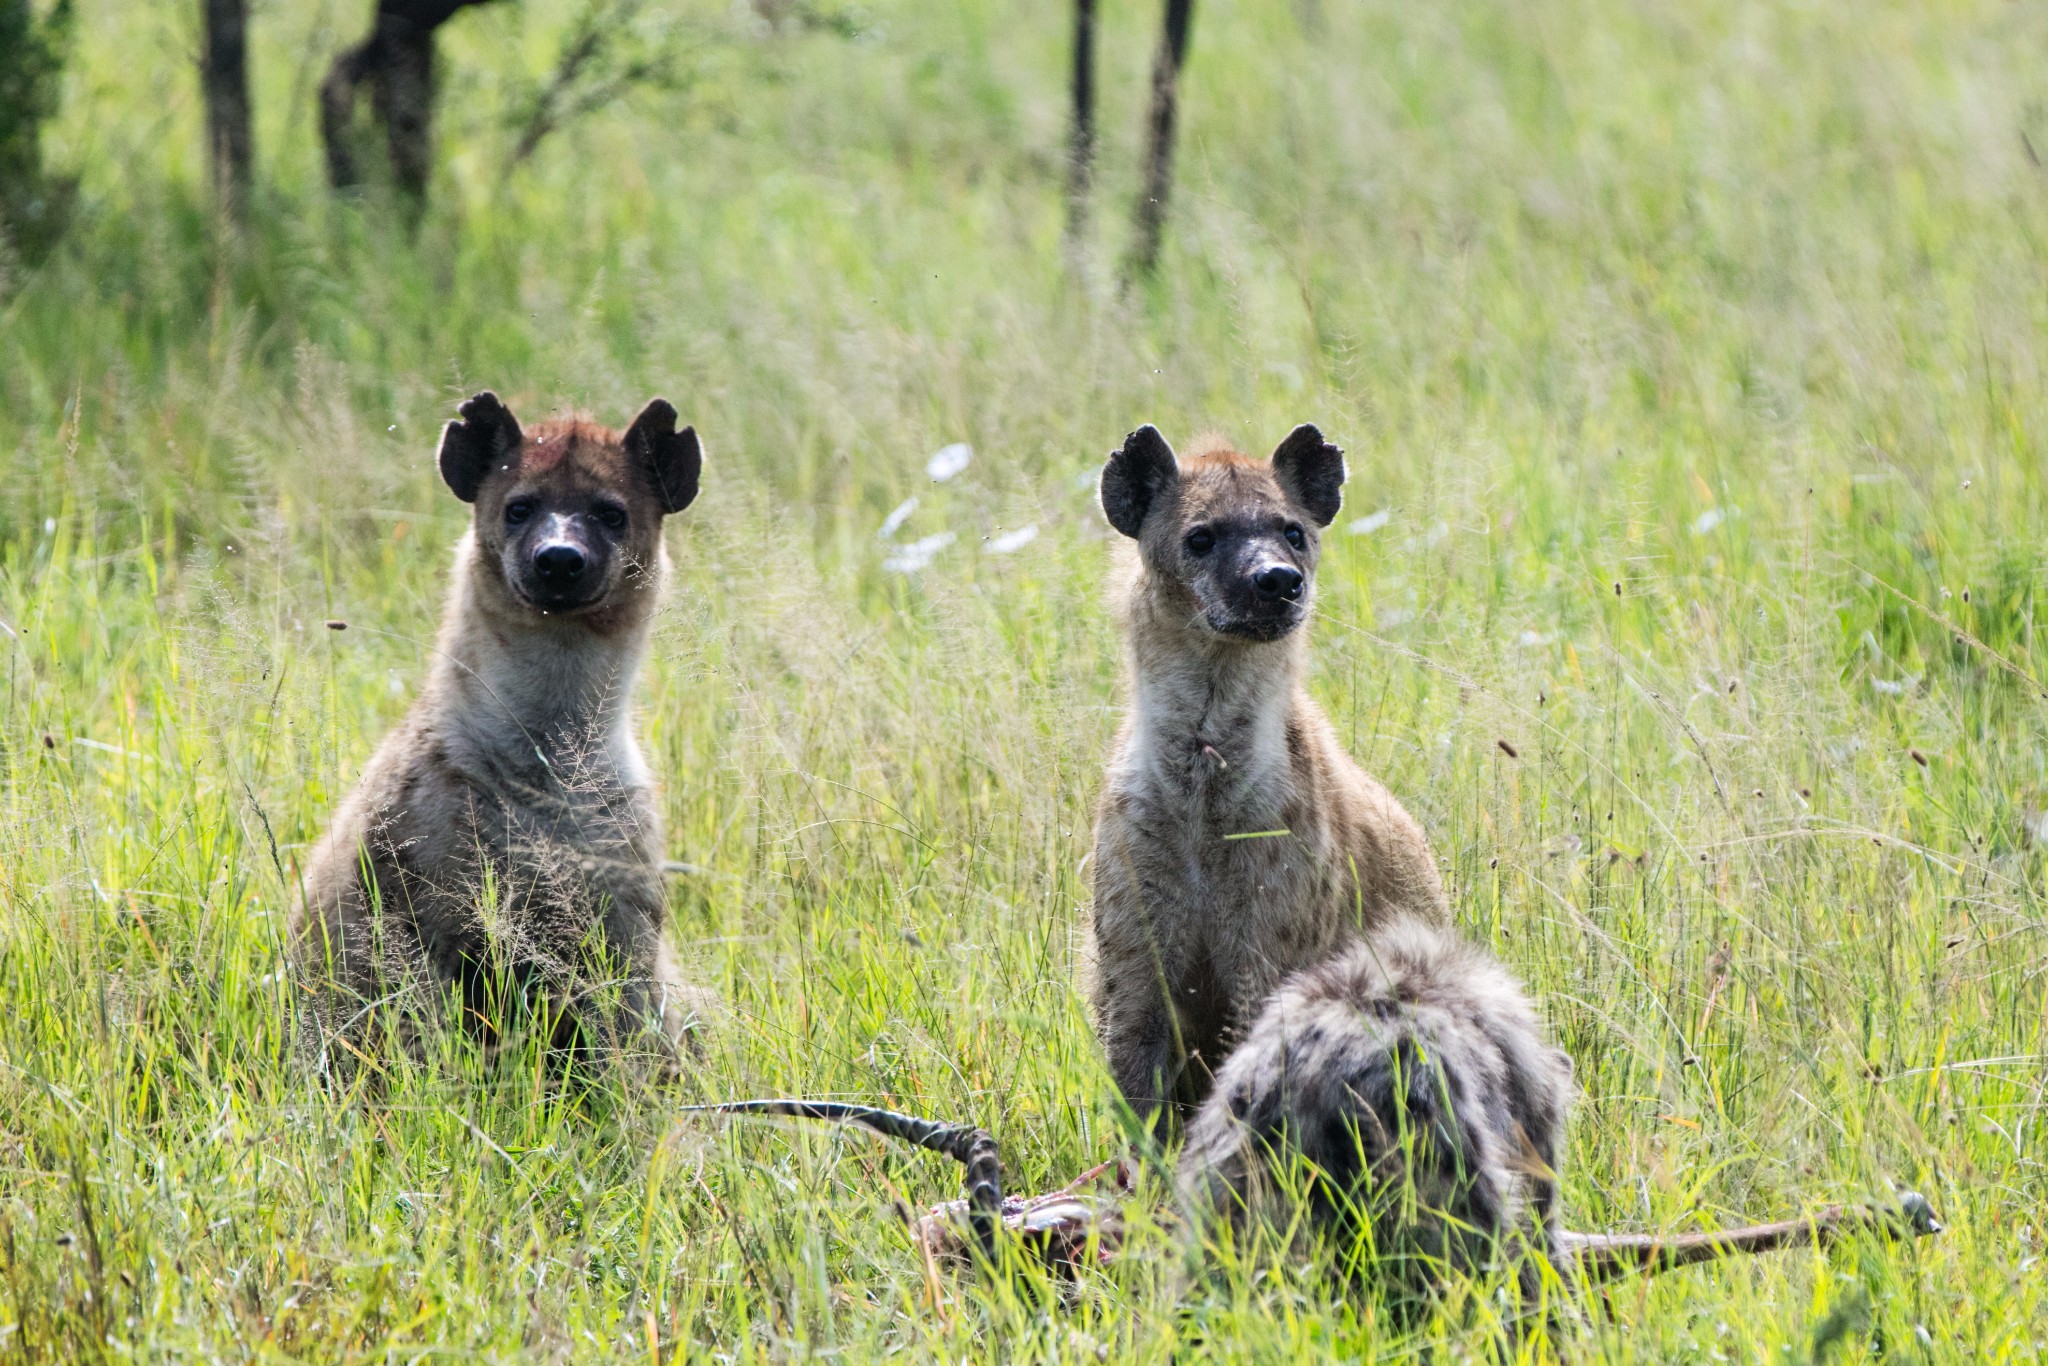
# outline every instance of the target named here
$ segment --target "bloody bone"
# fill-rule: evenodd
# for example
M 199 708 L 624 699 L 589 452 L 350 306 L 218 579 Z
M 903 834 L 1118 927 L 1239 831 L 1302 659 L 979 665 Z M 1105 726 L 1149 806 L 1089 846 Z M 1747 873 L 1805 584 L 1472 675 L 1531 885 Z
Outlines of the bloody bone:
M 1032 1197 L 1007 1196 L 1002 1203 L 1002 1225 L 1030 1256 L 1049 1269 L 1070 1274 L 1086 1267 L 1107 1264 L 1120 1252 L 1124 1230 L 1122 1204 L 1136 1189 L 1136 1169 L 1130 1158 L 1101 1163 L 1059 1190 Z M 958 1262 L 969 1260 L 968 1201 L 960 1200 L 938 1205 L 916 1221 L 912 1233 L 921 1248 L 938 1260 Z

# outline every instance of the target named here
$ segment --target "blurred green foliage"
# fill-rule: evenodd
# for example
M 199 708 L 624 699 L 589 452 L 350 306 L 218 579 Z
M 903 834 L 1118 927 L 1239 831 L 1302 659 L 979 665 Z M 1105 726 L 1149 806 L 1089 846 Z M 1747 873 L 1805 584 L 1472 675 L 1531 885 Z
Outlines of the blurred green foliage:
M 71 0 L 58 0 L 46 14 L 38 15 L 35 0 L 0 0 L 0 249 L 10 248 L 33 263 L 60 235 L 67 216 L 72 183 L 46 169 L 42 141 L 43 127 L 57 112 L 71 19 Z

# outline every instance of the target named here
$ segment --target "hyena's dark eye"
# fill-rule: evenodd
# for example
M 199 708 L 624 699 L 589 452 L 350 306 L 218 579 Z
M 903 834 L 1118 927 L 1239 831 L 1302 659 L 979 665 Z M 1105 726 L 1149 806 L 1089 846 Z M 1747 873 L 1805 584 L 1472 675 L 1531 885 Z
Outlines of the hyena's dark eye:
M 521 498 L 509 501 L 505 507 L 504 513 L 506 522 L 511 525 L 519 525 L 529 520 L 534 510 L 533 500 Z
M 1290 546 L 1298 550 L 1305 548 L 1306 539 L 1304 531 L 1300 526 L 1291 524 L 1285 528 L 1284 535 Z
M 1188 551 L 1197 557 L 1207 555 L 1215 545 L 1215 535 L 1208 528 L 1197 528 L 1189 533 L 1185 539 L 1185 544 Z
M 603 505 L 596 510 L 597 519 L 607 528 L 616 531 L 624 528 L 627 522 L 627 514 L 624 509 L 615 505 Z

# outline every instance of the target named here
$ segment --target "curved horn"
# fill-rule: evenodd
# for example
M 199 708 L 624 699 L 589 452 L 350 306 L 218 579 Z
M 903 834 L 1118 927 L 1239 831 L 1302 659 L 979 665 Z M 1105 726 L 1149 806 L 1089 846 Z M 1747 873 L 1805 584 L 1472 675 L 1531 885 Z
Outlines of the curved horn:
M 963 1180 L 973 1234 L 985 1257 L 993 1264 L 1002 1204 L 1001 1168 L 994 1139 L 987 1131 L 970 1125 L 941 1122 L 856 1103 L 774 1098 L 733 1101 L 684 1107 L 684 1111 L 742 1115 L 768 1115 L 857 1124 L 887 1138 L 899 1140 L 955 1160 L 965 1168 Z
M 1875 1231 L 1895 1241 L 1941 1233 L 1943 1227 L 1925 1197 L 1911 1191 L 1900 1193 L 1896 1209 L 1830 1206 L 1812 1216 L 1728 1230 L 1667 1235 L 1582 1233 L 1560 1230 L 1555 1236 L 1556 1247 L 1589 1282 L 1599 1283 L 1637 1272 L 1653 1273 L 1731 1256 L 1810 1246 L 1825 1248 L 1856 1232 Z

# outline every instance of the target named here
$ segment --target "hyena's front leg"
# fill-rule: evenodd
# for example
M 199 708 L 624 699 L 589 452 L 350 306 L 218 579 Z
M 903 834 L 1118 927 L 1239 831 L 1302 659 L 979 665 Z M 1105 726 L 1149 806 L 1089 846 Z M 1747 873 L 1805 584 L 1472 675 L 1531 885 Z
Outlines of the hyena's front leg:
M 688 985 L 679 963 L 662 930 L 659 910 L 621 907 L 606 919 L 605 932 L 612 948 L 619 984 L 617 1029 L 629 1051 L 655 1054 L 656 1070 L 664 1076 L 678 1075 L 686 1062 L 701 1055 L 706 993 Z
M 659 1040 L 664 1054 L 664 1070 L 674 1074 L 685 1061 L 702 1057 L 707 993 L 687 984 L 674 954 L 664 938 L 656 932 L 652 960 L 629 982 L 625 1003 L 628 1019 L 636 1019 L 645 1033 Z
M 1138 1118 L 1163 1142 L 1173 1130 L 1177 1116 L 1174 1102 L 1181 1083 L 1182 1051 L 1168 987 L 1152 954 L 1133 958 L 1109 959 L 1101 964 L 1095 1004 L 1097 1028 L 1114 1082 Z

